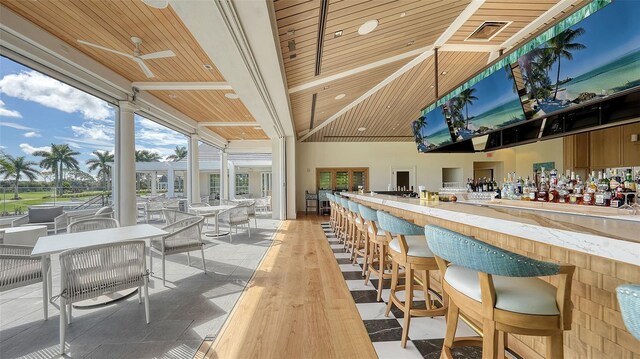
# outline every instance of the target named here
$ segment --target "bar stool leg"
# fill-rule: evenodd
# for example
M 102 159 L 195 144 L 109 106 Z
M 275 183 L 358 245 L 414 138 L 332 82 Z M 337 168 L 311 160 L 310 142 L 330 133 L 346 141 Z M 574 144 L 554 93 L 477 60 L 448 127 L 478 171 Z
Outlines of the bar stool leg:
M 494 321 L 485 319 L 483 325 L 483 338 L 482 359 L 495 359 L 497 355 L 498 347 L 498 335 Z M 556 358 L 554 357 L 547 357 L 550 358 Z
M 411 316 L 411 310 L 413 298 L 413 294 L 414 270 L 408 262 L 405 268 L 405 294 L 404 309 L 404 319 L 403 317 L 404 326 L 402 334 L 401 345 L 402 348 L 405 348 L 408 336 L 409 329 Z
M 391 284 L 390 295 L 396 292 L 397 284 L 398 286 L 398 281 L 399 265 L 394 260 L 392 263 L 392 273 Z M 393 303 L 390 297 L 389 298 L 385 314 L 388 318 Z M 382 300 L 381 299 L 381 287 L 379 284 L 378 301 Z M 382 271 L 381 269 L 379 281 L 382 282 Z M 383 266 L 379 268 L 384 268 Z
M 546 348 L 546 358 L 559 358 L 559 359 L 563 358 L 563 334 L 561 331 L 560 333 L 547 337 Z
M 368 232 L 362 234 L 362 237 L 364 241 L 364 246 L 362 254 L 363 253 L 364 254 L 363 259 L 363 267 L 362 274 L 363 278 L 367 272 L 368 265 L 369 251 L 370 244 L 369 241 L 369 236 Z M 365 283 L 366 285 L 366 280 Z
M 431 310 L 432 308 L 432 303 L 429 291 L 430 285 L 430 278 L 429 271 L 423 270 L 425 271 L 420 271 L 420 274 L 423 285 L 422 285 L 425 298 L 426 308 L 426 309 Z
M 446 332 L 443 345 L 443 349 L 442 352 L 444 357 L 447 352 L 446 358 L 450 355 L 450 350 L 453 345 L 457 328 L 459 317 L 459 309 L 453 301 L 449 303 L 446 322 Z
M 384 244 L 379 244 L 378 247 L 379 256 L 378 265 L 378 273 L 379 275 L 377 301 L 379 302 L 382 301 L 382 293 L 383 287 L 384 275 L 386 264 L 386 248 Z M 392 270 L 392 279 L 391 284 L 394 289 L 397 284 L 398 269 L 397 264 L 393 263 L 394 266 Z M 387 316 L 390 309 L 388 306 L 387 312 Z M 393 275 L 395 275 L 395 279 L 393 279 Z

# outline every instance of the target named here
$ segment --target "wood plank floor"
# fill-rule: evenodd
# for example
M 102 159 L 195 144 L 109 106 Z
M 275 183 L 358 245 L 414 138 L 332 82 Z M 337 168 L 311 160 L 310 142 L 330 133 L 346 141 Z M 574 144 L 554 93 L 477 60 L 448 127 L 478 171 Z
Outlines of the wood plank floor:
M 264 259 L 227 322 L 214 342 L 204 342 L 196 357 L 210 358 L 378 358 L 329 245 L 319 224 L 329 217 L 303 216 L 299 219 L 283 223 Z

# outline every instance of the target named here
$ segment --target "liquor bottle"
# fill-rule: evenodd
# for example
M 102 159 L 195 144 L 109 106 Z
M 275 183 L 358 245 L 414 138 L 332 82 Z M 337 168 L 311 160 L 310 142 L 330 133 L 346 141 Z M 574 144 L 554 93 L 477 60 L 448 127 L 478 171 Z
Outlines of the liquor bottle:
M 633 180 L 632 170 L 631 169 L 627 169 L 627 170 L 624 183 L 625 190 L 629 192 L 635 192 L 636 190 L 636 185 L 634 181 Z
M 582 181 L 581 176 L 578 175 L 576 178 L 576 184 L 574 188 L 573 192 L 570 196 L 570 203 L 575 204 L 584 204 L 588 201 L 590 202 L 593 197 L 591 193 L 587 194 L 585 187 L 585 185 Z
M 595 203 L 595 194 L 597 191 L 597 186 L 595 176 L 595 171 L 592 171 L 590 178 L 587 185 L 586 186 L 584 194 L 584 199 L 583 204 L 586 205 L 594 205 Z
M 599 172 L 598 180 L 598 184 L 597 186 L 598 190 L 595 194 L 595 206 L 610 206 L 611 197 L 610 186 L 610 181 L 604 173 Z
M 559 202 L 559 193 L 556 186 L 552 181 L 550 184 L 550 188 L 548 194 L 548 202 L 557 203 Z
M 625 195 L 622 186 L 618 186 L 615 191 L 613 191 L 611 196 L 610 205 L 612 207 L 618 208 L 625 204 Z
M 501 191 L 501 198 L 503 199 L 507 199 L 507 184 L 508 186 L 507 178 L 503 178 L 503 185 Z
M 549 199 L 548 194 L 549 187 L 548 186 L 547 179 L 545 173 L 544 168 L 542 168 L 538 186 L 538 190 L 536 196 L 536 200 L 540 202 L 548 202 Z
M 489 192 L 493 192 L 494 189 L 493 184 L 493 178 L 491 178 L 488 182 L 487 187 Z
M 517 194 L 522 195 L 523 195 L 523 189 L 524 181 L 521 176 L 518 179 L 516 186 L 517 191 L 516 189 Z
M 610 178 L 610 189 L 612 192 L 616 190 L 620 184 L 621 183 L 620 178 L 618 175 L 618 174 L 617 170 L 614 169 L 612 173 L 609 178 Z
M 549 177 L 550 185 L 555 187 L 558 183 L 558 173 L 556 169 L 552 169 L 550 172 Z

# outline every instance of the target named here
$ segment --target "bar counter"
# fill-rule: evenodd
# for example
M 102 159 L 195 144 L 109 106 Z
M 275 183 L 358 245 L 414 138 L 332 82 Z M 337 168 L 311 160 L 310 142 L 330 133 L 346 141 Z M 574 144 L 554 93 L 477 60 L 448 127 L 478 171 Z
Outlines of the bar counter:
M 620 315 L 615 292 L 616 287 L 625 283 L 640 283 L 640 216 L 620 216 L 617 211 L 612 211 L 612 215 L 587 215 L 529 209 L 513 208 L 507 204 L 500 206 L 486 206 L 474 201 L 460 202 L 433 202 L 417 199 L 375 194 L 341 193 L 357 202 L 412 220 L 418 225 L 435 224 L 532 258 L 576 265 L 571 297 L 574 307 L 572 329 L 564 333 L 565 358 L 640 358 L 640 345 L 626 329 Z M 543 359 L 545 352 L 545 338 L 509 335 L 508 347 L 525 358 Z M 431 272 L 432 283 L 439 288 L 439 273 Z

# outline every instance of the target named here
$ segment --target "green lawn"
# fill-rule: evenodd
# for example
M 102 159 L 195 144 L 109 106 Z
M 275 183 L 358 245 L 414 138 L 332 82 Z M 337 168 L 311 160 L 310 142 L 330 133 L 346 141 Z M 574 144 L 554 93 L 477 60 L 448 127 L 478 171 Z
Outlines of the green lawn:
M 53 193 L 50 191 L 28 192 L 20 193 L 21 200 L 13 201 L 14 195 L 12 190 L 7 189 L 6 193 L 0 193 L 0 213 L 4 213 L 15 214 L 16 209 L 20 209 L 22 213 L 26 213 L 29 206 L 52 202 L 54 202 Z M 55 202 L 67 202 L 71 200 L 70 198 L 56 198 Z

